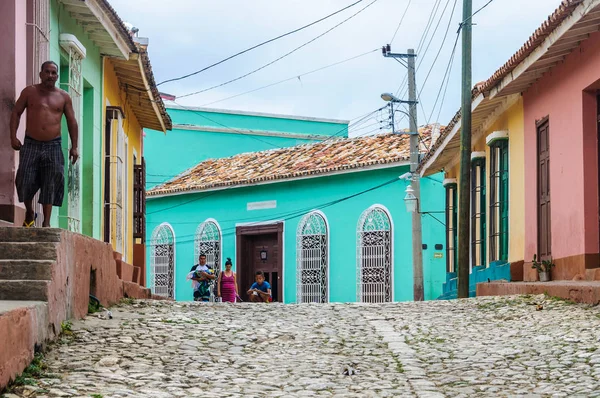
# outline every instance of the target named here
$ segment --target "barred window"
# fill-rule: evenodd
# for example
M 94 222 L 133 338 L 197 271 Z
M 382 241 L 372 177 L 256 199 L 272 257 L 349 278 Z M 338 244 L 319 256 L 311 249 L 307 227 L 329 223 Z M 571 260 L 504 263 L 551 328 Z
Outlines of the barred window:
M 509 171 L 508 168 L 508 140 L 503 139 L 493 142 L 490 146 L 490 261 L 508 261 L 508 188 Z
M 357 229 L 357 301 L 375 303 L 392 302 L 392 235 L 391 218 L 385 209 L 379 206 L 373 206 L 363 212 L 360 218 Z
M 458 260 L 457 257 L 458 253 L 457 248 L 457 212 L 458 208 L 457 197 L 457 184 L 454 183 L 445 185 L 446 193 L 446 258 L 447 272 L 456 272 L 457 270 L 456 264 Z
M 485 158 L 475 158 L 471 164 L 471 238 L 472 266 L 474 267 L 486 265 L 486 193 L 485 170 Z
M 297 302 L 302 303 L 312 302 L 323 303 L 328 302 L 328 252 L 327 225 L 324 216 L 321 212 L 314 211 L 304 216 L 298 225 L 297 234 Z

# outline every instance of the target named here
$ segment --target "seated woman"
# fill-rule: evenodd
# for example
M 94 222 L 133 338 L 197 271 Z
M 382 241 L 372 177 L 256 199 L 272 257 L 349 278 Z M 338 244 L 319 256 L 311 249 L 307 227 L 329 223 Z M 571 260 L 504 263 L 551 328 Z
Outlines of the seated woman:
M 268 302 L 272 301 L 271 294 L 271 287 L 269 282 L 265 281 L 264 273 L 261 271 L 257 271 L 255 278 L 256 282 L 252 284 L 250 288 L 247 292 L 251 302 Z

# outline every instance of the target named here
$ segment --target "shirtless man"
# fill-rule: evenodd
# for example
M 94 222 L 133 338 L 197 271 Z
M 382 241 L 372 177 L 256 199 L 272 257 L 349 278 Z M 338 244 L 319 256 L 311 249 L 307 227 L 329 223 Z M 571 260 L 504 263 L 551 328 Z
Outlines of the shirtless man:
M 74 165 L 79 156 L 78 151 L 78 128 L 71 99 L 65 91 L 55 87 L 58 77 L 58 65 L 52 61 L 47 61 L 42 64 L 39 75 L 41 83 L 27 87 L 23 90 L 12 111 L 10 122 L 10 135 L 12 148 L 20 153 L 19 166 L 16 177 L 16 184 L 19 201 L 25 203 L 26 211 L 26 217 L 23 226 L 30 227 L 34 225 L 33 198 L 40 189 L 39 203 L 43 206 L 44 219 L 43 226 L 49 228 L 52 206 L 62 206 L 64 191 L 64 159 L 61 143 L 61 118 L 65 115 L 72 146 L 69 155 L 71 161 Z M 26 134 L 23 145 L 17 137 L 17 131 L 22 113 L 27 107 L 26 128 Z

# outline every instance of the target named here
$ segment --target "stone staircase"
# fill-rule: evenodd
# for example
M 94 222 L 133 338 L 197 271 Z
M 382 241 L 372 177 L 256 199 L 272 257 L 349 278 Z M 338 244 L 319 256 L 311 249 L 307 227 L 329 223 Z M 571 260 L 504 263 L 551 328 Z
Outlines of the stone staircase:
M 52 277 L 52 271 L 57 259 L 56 245 L 60 240 L 60 229 L 50 229 L 0 228 L 0 300 L 48 301 L 48 290 Z

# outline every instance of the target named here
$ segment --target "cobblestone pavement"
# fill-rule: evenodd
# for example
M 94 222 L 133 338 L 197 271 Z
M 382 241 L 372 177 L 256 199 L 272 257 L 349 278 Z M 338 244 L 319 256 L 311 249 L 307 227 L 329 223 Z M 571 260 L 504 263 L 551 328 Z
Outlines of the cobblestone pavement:
M 104 313 L 74 323 L 72 336 L 67 335 L 51 346 L 45 357 L 46 368 L 35 384 L 16 388 L 12 393 L 19 396 L 168 397 L 174 396 L 271 397 L 313 396 L 466 397 L 537 396 L 600 397 L 600 308 L 572 304 L 541 296 L 522 296 L 419 303 L 298 305 L 262 304 L 212 304 L 139 301 L 112 308 L 113 319 L 104 319 Z

